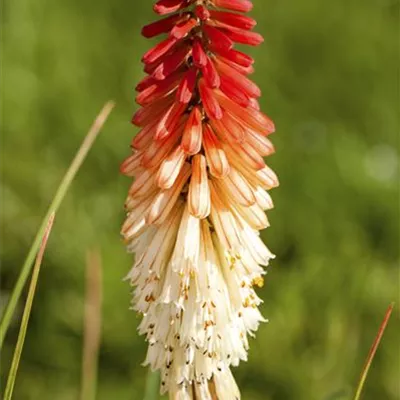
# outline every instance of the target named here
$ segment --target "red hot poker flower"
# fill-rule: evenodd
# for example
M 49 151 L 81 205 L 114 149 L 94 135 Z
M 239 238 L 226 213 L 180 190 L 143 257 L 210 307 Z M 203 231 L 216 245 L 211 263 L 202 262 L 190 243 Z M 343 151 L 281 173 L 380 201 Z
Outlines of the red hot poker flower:
M 273 256 L 261 241 L 258 231 L 269 226 L 264 210 L 272 209 L 273 204 L 267 191 L 278 185 L 277 177 L 262 159 L 275 151 L 268 137 L 274 130 L 274 124 L 260 109 L 258 101 L 262 90 L 248 78 L 253 71 L 254 59 L 233 48 L 235 43 L 254 45 L 262 44 L 263 38 L 253 31 L 255 20 L 243 14 L 253 9 L 249 0 L 158 0 L 153 10 L 163 18 L 144 27 L 141 33 L 147 38 L 166 35 L 142 57 L 146 76 L 136 87 L 136 102 L 141 106 L 131 120 L 141 130 L 132 141 L 132 153 L 121 166 L 121 172 L 134 179 L 125 204 L 127 216 L 122 233 L 130 251 L 136 253 L 135 263 L 128 276 L 134 288 L 133 308 L 143 316 L 139 330 L 150 344 L 145 363 L 162 372 L 161 393 L 169 392 L 171 399 L 240 399 L 240 394 L 229 368 L 247 359 L 248 335 L 254 334 L 263 318 L 257 308 L 261 301 L 256 294 L 253 286 L 262 286 L 265 267 Z

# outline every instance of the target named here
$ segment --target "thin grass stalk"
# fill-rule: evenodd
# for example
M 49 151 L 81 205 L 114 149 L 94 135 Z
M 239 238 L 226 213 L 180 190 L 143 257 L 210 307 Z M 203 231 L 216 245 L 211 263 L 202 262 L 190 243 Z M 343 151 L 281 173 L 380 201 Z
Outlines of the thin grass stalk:
M 389 305 L 389 306 L 386 312 L 383 320 L 380 326 L 377 334 L 372 345 L 365 363 L 359 382 L 354 399 L 355 400 L 360 400 L 361 396 L 368 374 L 370 368 L 376 353 L 378 347 L 380 343 L 388 323 L 392 312 L 393 311 L 394 303 Z
M 23 289 L 31 271 L 34 260 L 40 245 L 40 243 L 46 228 L 47 222 L 52 213 L 56 213 L 70 186 L 94 142 L 110 113 L 114 107 L 115 103 L 110 101 L 105 104 L 95 120 L 80 147 L 77 153 L 60 184 L 47 212 L 36 235 L 36 236 L 23 265 L 14 288 L 4 312 L 0 325 L 0 349 L 1 349 L 14 312 Z
M 160 376 L 159 372 L 152 372 L 150 368 L 149 367 L 147 374 L 144 400 L 158 400 L 159 398 L 159 392 Z
M 30 315 L 39 276 L 40 269 L 47 243 L 54 220 L 54 212 L 53 212 L 47 222 L 45 232 L 42 238 L 40 247 L 36 259 L 29 288 L 28 294 L 22 318 L 18 337 L 10 370 L 8 377 L 5 391 L 4 400 L 11 400 L 15 383 L 16 377 L 26 335 Z
M 82 375 L 81 400 L 93 400 L 96 398 L 97 384 L 98 360 L 98 356 L 101 338 L 101 315 L 102 293 L 102 268 L 101 257 L 99 251 L 96 250 L 92 251 L 88 251 L 86 258 L 86 293 L 85 304 L 84 327 L 84 338 L 82 362 Z

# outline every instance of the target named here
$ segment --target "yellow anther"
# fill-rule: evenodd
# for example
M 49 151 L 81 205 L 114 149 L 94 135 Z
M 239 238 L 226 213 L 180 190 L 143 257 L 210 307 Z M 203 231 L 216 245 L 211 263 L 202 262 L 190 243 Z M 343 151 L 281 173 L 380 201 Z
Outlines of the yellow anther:
M 264 280 L 261 276 L 257 276 L 259 277 L 254 278 L 252 282 L 253 287 L 255 285 L 261 288 L 264 286 Z

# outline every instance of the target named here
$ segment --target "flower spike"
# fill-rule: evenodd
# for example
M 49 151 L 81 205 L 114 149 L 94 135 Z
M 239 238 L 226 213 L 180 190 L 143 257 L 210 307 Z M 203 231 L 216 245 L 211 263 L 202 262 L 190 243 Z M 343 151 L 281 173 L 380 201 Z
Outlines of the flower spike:
M 139 331 L 149 344 L 145 365 L 161 372 L 161 393 L 169 393 L 170 399 L 191 400 L 239 400 L 240 394 L 230 368 L 247 359 L 248 336 L 253 336 L 263 318 L 258 309 L 261 302 L 254 289 L 263 285 L 264 267 L 274 256 L 260 240 L 259 231 L 268 227 L 269 223 L 264 211 L 274 207 L 268 191 L 279 184 L 276 174 L 265 164 L 263 157 L 273 154 L 275 150 L 268 136 L 275 130 L 273 122 L 260 111 L 259 99 L 262 90 L 248 78 L 253 71 L 253 58 L 234 48 L 235 43 L 258 45 L 263 41 L 262 36 L 253 31 L 257 21 L 245 14 L 254 6 L 250 0 L 158 0 L 152 9 L 162 18 L 142 28 L 143 37 L 149 38 L 164 35 L 160 42 L 144 54 L 142 60 L 146 75 L 136 87 L 136 101 L 140 107 L 131 120 L 140 130 L 131 143 L 132 152 L 121 165 L 120 172 L 133 179 L 125 205 L 127 216 L 121 232 L 130 252 L 135 253 L 135 262 L 127 277 L 134 288 L 132 304 L 135 311 L 142 315 Z

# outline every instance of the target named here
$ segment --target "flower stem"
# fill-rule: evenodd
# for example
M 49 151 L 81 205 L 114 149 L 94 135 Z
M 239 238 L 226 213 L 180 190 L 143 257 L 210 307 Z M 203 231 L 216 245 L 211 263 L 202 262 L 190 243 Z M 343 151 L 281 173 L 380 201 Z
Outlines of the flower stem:
M 159 396 L 159 385 L 160 377 L 159 372 L 152 372 L 150 368 L 148 370 L 146 382 L 145 393 L 144 400 L 158 400 Z
M 114 107 L 114 103 L 110 101 L 106 103 L 98 115 L 82 143 L 77 153 L 65 175 L 53 199 L 38 231 L 23 265 L 15 286 L 4 312 L 0 325 L 0 349 L 1 349 L 13 315 L 24 286 L 29 276 L 36 255 L 40 245 L 41 239 L 46 229 L 46 225 L 52 213 L 56 213 L 71 184 L 100 131 L 107 119 L 110 113 Z
M 394 306 L 394 302 L 388 307 L 385 315 L 378 332 L 371 347 L 360 378 L 357 390 L 355 395 L 354 400 L 360 400 L 363 388 L 365 384 L 367 376 L 373 360 L 378 347 L 390 318 Z
M 27 299 L 22 317 L 20 329 L 9 374 L 8 377 L 5 391 L 4 400 L 11 400 L 16 378 L 16 376 L 22 352 L 30 315 L 40 270 L 40 267 L 42 262 L 45 249 L 53 223 L 55 214 L 52 213 L 46 224 L 46 228 L 41 241 L 41 245 L 38 253 L 36 259 L 29 288 Z

